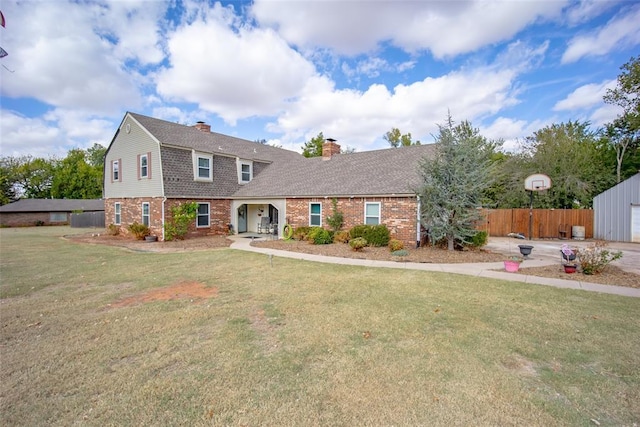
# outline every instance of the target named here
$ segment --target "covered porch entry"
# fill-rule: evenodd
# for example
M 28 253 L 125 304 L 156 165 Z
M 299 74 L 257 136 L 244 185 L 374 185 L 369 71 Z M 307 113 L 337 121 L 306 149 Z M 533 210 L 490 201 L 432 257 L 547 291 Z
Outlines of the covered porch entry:
M 239 234 L 248 233 L 269 234 L 281 236 L 286 216 L 286 201 L 283 199 L 262 199 L 258 200 L 233 200 L 231 204 L 231 223 L 234 231 Z

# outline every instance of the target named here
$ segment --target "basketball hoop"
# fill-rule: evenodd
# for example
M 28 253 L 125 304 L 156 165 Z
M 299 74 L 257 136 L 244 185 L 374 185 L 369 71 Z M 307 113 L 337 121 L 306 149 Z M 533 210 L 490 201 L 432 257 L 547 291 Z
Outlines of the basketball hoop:
M 529 176 L 525 179 L 524 186 L 527 191 L 530 191 L 530 202 L 529 225 L 529 240 L 532 240 L 533 218 L 533 191 L 542 191 L 551 188 L 551 179 L 547 175 L 541 174 L 534 174 Z
M 534 174 L 529 176 L 525 179 L 524 186 L 526 190 L 531 191 L 542 191 L 551 188 L 551 179 L 547 175 L 541 174 Z

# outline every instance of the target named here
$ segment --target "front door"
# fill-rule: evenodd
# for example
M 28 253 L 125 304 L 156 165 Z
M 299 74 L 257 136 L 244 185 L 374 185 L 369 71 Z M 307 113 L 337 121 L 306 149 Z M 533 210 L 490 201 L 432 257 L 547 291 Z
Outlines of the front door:
M 247 206 L 248 205 L 244 204 L 238 208 L 238 233 L 242 233 L 247 232 Z

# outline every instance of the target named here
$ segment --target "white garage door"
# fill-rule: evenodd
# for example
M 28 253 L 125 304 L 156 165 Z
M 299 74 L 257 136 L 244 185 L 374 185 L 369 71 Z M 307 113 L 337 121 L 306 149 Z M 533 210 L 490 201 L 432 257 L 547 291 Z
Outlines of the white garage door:
M 631 208 L 632 210 L 631 215 L 631 219 L 632 225 L 631 223 L 632 242 L 640 243 L 640 205 L 632 205 Z

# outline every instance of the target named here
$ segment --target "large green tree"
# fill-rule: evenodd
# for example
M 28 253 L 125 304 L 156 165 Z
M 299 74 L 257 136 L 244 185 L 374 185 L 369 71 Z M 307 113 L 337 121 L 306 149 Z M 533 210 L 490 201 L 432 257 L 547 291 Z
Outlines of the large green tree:
M 398 128 L 392 128 L 390 131 L 386 132 L 383 137 L 392 147 L 396 148 L 404 146 L 419 145 L 421 144 L 419 140 L 414 142 L 412 139 L 411 133 L 403 134 L 401 132 Z
M 84 150 L 80 149 L 72 149 L 68 154 L 66 158 L 62 160 L 56 170 L 52 184 L 51 193 L 54 198 L 85 199 L 100 198 L 102 195 L 102 168 L 97 167 L 92 165 L 87 162 L 88 153 Z
M 492 177 L 491 159 L 492 143 L 485 138 L 467 121 L 455 126 L 449 115 L 446 125 L 439 125 L 439 133 L 436 137 L 437 147 L 435 157 L 423 159 L 421 163 L 422 186 L 416 191 L 420 199 L 421 208 L 420 215 L 422 224 L 429 232 L 433 242 L 446 239 L 448 249 L 453 250 L 456 243 L 468 243 L 476 233 L 475 224 L 481 217 L 481 213 L 477 208 L 481 206 L 483 194 L 490 184 Z
M 302 149 L 302 155 L 307 158 L 314 157 L 318 157 L 322 156 L 322 147 L 324 143 L 325 139 L 321 131 L 317 136 L 306 142 Z
M 534 173 L 546 174 L 551 178 L 552 184 L 551 189 L 536 195 L 536 206 L 544 208 L 565 208 L 590 207 L 594 196 L 607 189 L 613 184 L 615 177 L 606 156 L 602 152 L 597 134 L 590 129 L 588 122 L 571 121 L 566 123 L 554 124 L 537 131 L 531 136 L 526 138 L 524 156 L 520 163 L 521 167 L 518 178 L 522 187 L 525 177 Z
M 637 173 L 640 163 L 637 163 L 640 149 L 640 57 L 633 57 L 621 67 L 622 72 L 617 79 L 617 86 L 613 89 L 608 89 L 604 97 L 604 102 L 619 106 L 623 111 L 613 122 L 606 125 L 605 136 L 616 152 L 616 171 L 617 183 L 627 177 L 623 173 L 625 168 L 624 163 L 631 162 L 627 170 L 629 175 Z
M 51 187 L 57 162 L 55 159 L 34 158 L 31 156 L 22 156 L 20 157 L 10 157 L 4 158 L 3 162 L 7 164 L 12 171 L 13 187 L 16 191 L 16 196 L 28 198 L 51 198 Z
M 0 158 L 0 206 L 10 203 L 17 198 L 15 184 L 15 171 L 10 162 L 10 158 L 2 157 L 4 158 Z

